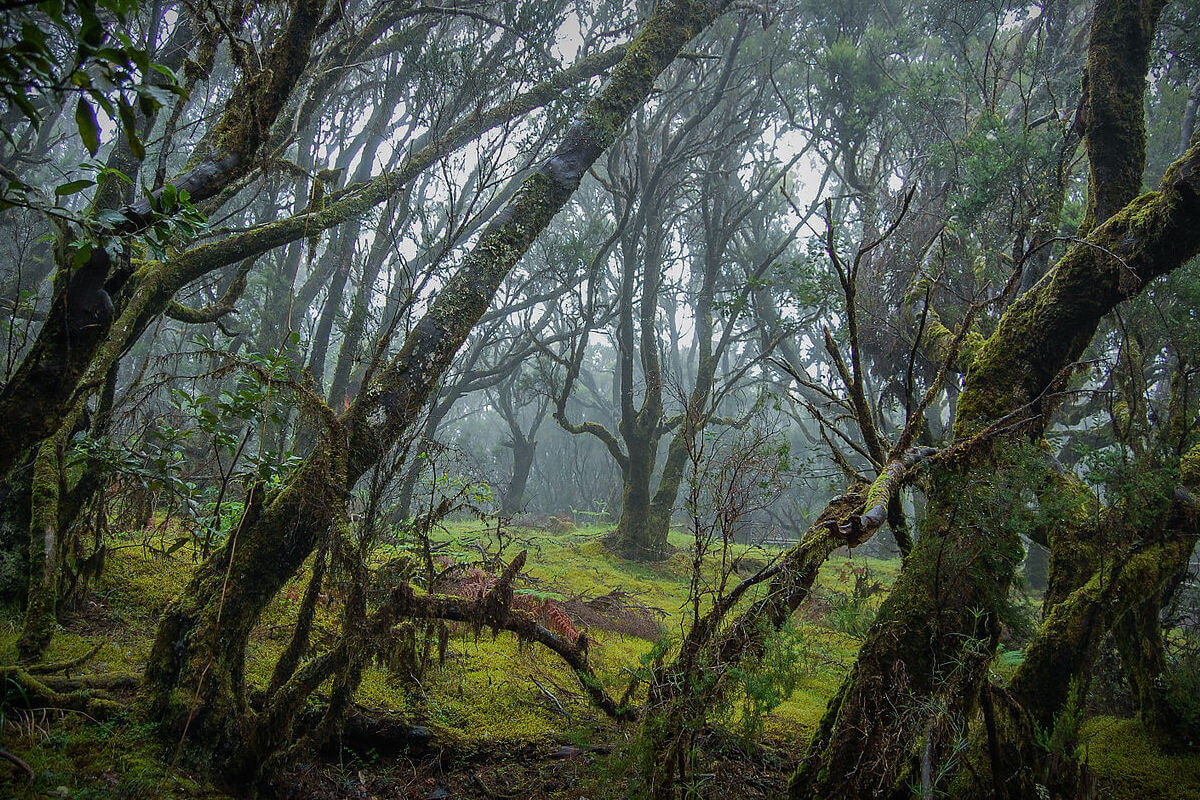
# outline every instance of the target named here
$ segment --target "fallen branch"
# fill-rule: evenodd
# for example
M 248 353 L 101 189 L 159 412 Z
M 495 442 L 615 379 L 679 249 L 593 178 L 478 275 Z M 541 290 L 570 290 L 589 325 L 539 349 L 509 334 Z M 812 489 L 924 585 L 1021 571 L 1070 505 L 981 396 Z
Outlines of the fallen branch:
M 515 634 L 523 640 L 536 642 L 553 651 L 571 667 L 585 692 L 596 707 L 615 720 L 628 720 L 634 717 L 633 710 L 616 703 L 603 687 L 587 659 L 589 639 L 582 633 L 574 643 L 542 626 L 532 613 L 512 607 L 511 581 L 525 561 L 527 551 L 522 551 L 505 570 L 490 591 L 481 600 L 467 601 L 455 596 L 432 594 L 417 594 L 416 590 L 406 584 L 397 590 L 404 597 L 399 601 L 398 614 L 403 617 L 464 622 L 477 626 L 486 625 L 496 631 L 504 630 Z

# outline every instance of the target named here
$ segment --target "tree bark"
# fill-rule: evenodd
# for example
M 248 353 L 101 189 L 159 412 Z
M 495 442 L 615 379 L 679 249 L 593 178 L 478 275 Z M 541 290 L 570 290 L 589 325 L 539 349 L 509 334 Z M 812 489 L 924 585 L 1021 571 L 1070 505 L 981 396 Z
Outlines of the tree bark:
M 137 304 L 149 319 L 136 327 L 138 333 L 167 306 L 176 291 L 205 274 L 308 237 L 361 216 L 399 192 L 428 167 L 492 129 L 557 99 L 565 89 L 604 71 L 621 57 L 625 49 L 619 47 L 587 58 L 507 102 L 474 115 L 414 152 L 398 167 L 357 186 L 348 188 L 322 210 L 312 210 L 190 249 L 165 264 L 152 264 L 137 270 L 122 291 L 130 304 Z M 24 451 L 56 430 L 82 380 L 81 376 L 110 332 L 107 325 L 90 325 L 76 332 L 65 322 L 63 285 L 56 284 L 54 291 L 56 299 L 37 339 L 11 380 L 0 391 L 0 415 L 14 423 L 0 427 L 0 475 L 6 474 Z

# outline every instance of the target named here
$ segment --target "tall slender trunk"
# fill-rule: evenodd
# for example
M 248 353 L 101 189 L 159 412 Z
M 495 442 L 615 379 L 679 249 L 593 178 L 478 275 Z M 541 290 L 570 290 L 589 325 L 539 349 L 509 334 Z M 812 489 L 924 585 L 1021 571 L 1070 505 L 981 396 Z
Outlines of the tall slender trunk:
M 343 338 L 327 398 L 335 409 L 341 410 L 347 407 L 353 395 L 350 384 L 355 368 L 361 361 L 360 352 L 370 314 L 370 303 L 376 282 L 389 252 L 391 242 L 385 231 L 406 218 L 406 214 L 389 207 L 384 212 L 365 262 L 361 279 L 350 307 L 350 314 L 343 332 Z M 404 208 L 411 193 L 411 187 L 400 206 Z
M 350 277 L 359 230 L 359 226 L 356 221 L 347 223 L 342 233 L 338 251 L 334 256 L 334 268 L 326 289 L 325 299 L 318 322 L 312 337 L 309 362 L 309 371 L 320 394 L 324 396 L 324 390 L 327 354 L 331 343 L 335 319 L 342 313 L 343 297 Z

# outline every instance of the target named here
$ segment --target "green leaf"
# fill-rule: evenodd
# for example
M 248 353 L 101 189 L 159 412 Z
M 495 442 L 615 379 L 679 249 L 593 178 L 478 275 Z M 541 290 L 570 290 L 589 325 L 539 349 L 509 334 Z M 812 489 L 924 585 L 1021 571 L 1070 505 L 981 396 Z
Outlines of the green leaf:
M 95 184 L 91 179 L 79 179 L 59 185 L 55 189 L 55 194 L 60 197 L 75 194 Z
M 96 213 L 96 220 L 105 228 L 113 229 L 127 222 L 126 217 L 118 211 L 111 209 L 103 209 Z
M 145 158 L 145 149 L 137 134 L 136 116 L 134 110 L 124 96 L 119 96 L 118 101 L 118 109 L 124 135 L 134 157 L 140 161 Z
M 150 69 L 154 70 L 167 77 L 171 84 L 178 84 L 179 82 L 177 75 L 169 66 L 155 62 L 151 62 L 149 65 Z
M 9 98 L 19 107 L 29 120 L 33 127 L 37 129 L 41 121 L 39 113 L 35 106 L 25 97 L 20 94 L 14 94 Z
M 85 98 L 80 96 L 75 113 L 75 121 L 84 144 L 93 157 L 99 149 L 99 126 L 93 109 Z
M 133 183 L 132 179 L 126 174 L 120 170 L 115 168 L 104 167 L 99 170 L 101 175 L 107 176 L 111 176 L 123 181 L 127 184 L 132 185 Z
M 79 245 L 72 255 L 72 268 L 78 268 L 88 261 L 93 249 L 92 245 L 85 241 L 79 243 Z
M 62 0 L 44 0 L 38 4 L 39 9 L 54 21 L 59 23 L 63 23 L 63 15 L 64 5 Z

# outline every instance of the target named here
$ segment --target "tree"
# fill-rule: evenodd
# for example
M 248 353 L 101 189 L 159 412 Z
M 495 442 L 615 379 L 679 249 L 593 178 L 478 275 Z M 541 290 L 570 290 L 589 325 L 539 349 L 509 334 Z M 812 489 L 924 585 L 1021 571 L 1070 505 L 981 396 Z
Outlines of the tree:
M 266 753 L 246 752 L 247 720 L 242 670 L 247 638 L 264 605 L 312 552 L 326 532 L 337 527 L 346 492 L 413 423 L 454 356 L 487 307 L 504 277 L 558 210 L 567 203 L 585 172 L 613 141 L 680 49 L 722 12 L 725 4 L 681 2 L 664 4 L 651 15 L 604 87 L 587 105 L 551 157 L 529 175 L 503 211 L 485 228 L 472 250 L 391 359 L 380 367 L 343 416 L 326 415 L 325 428 L 311 455 L 287 485 L 255 506 L 233 539 L 200 567 L 189 586 L 164 614 L 146 672 L 146 691 L 166 737 L 187 737 L 243 771 Z M 271 716 L 271 742 L 284 735 L 299 708 L 287 701 Z M 329 661 L 326 669 L 356 671 L 355 663 Z M 310 669 L 292 677 L 307 686 L 315 679 Z M 280 700 L 293 696 L 285 683 Z

